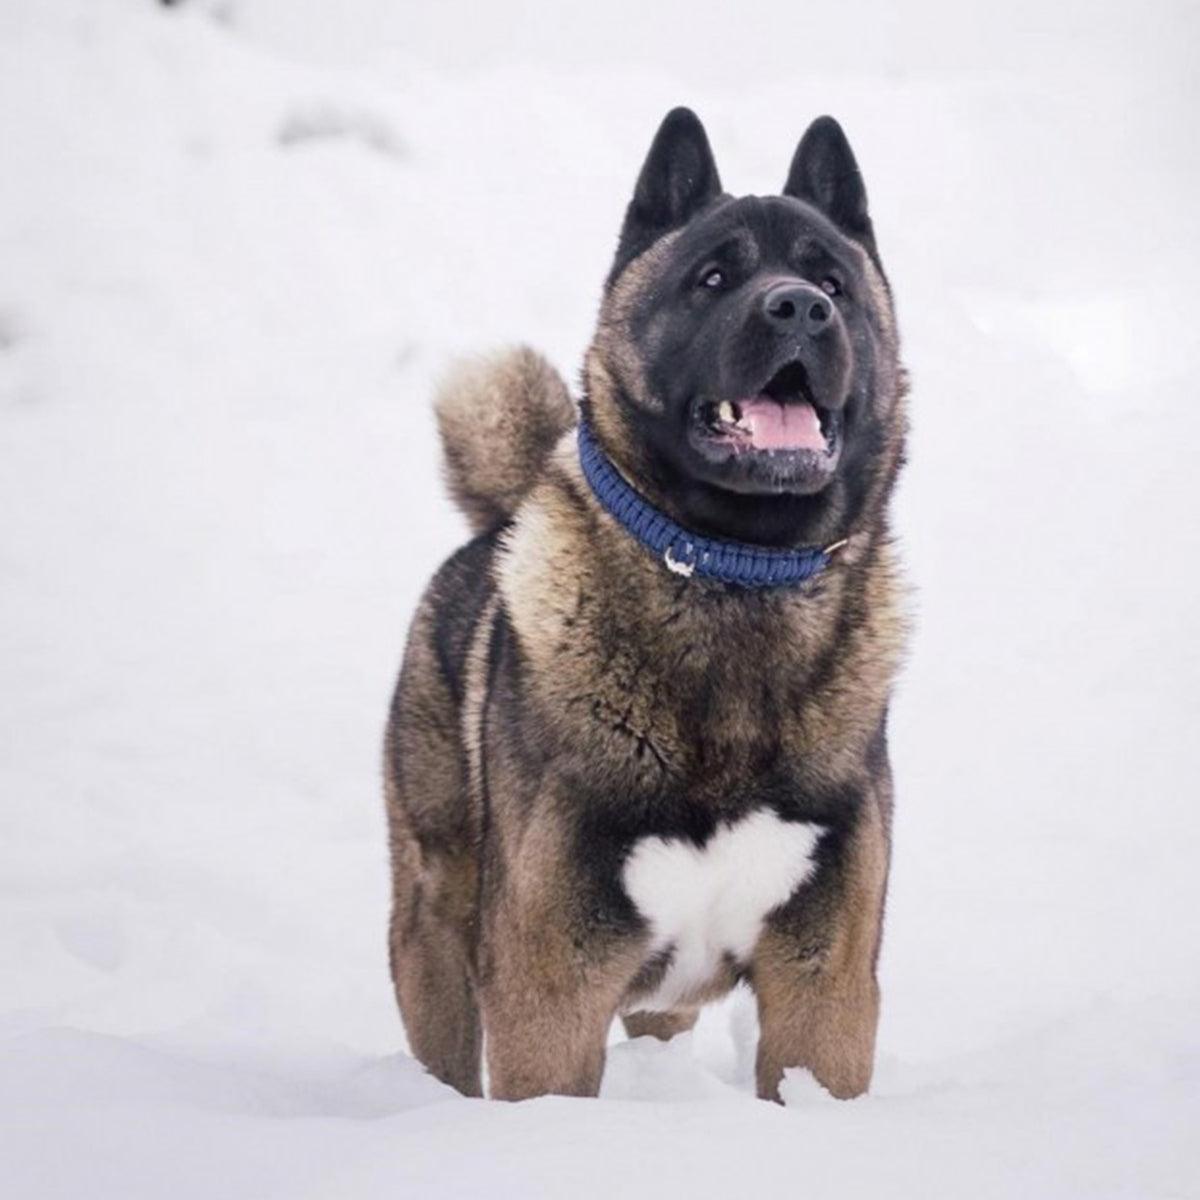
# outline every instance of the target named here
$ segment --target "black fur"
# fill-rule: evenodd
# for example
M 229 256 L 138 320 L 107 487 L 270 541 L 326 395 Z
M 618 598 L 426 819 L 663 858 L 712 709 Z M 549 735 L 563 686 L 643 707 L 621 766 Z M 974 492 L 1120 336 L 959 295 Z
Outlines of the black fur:
M 680 107 L 671 111 L 663 121 L 642 169 L 621 230 L 618 249 L 608 280 L 610 286 L 629 263 L 661 236 L 683 225 L 705 206 L 721 195 L 721 185 L 715 161 L 703 126 L 691 109 Z
M 867 195 L 861 172 L 843 131 L 833 117 L 823 116 L 813 122 L 799 143 L 790 167 L 782 194 L 804 201 L 825 214 L 844 233 L 868 250 L 877 266 L 881 267 L 872 223 L 868 214 Z

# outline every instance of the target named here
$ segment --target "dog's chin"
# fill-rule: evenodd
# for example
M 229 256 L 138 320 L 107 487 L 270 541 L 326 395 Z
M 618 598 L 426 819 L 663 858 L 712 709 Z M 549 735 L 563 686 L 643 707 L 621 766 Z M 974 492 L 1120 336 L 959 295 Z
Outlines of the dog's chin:
M 835 478 L 840 457 L 840 448 L 824 453 L 807 450 L 787 451 L 730 451 L 726 448 L 709 445 L 695 439 L 690 446 L 688 472 L 694 479 L 730 492 L 745 495 L 775 495 L 814 496 L 823 491 Z

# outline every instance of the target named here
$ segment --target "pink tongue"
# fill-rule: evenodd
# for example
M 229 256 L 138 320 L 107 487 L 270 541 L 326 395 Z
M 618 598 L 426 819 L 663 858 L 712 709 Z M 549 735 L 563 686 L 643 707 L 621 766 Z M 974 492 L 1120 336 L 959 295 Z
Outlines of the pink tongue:
M 766 395 L 760 395 L 739 402 L 741 423 L 749 429 L 750 442 L 757 449 L 808 449 L 824 451 L 827 447 L 816 411 L 808 401 L 783 405 Z

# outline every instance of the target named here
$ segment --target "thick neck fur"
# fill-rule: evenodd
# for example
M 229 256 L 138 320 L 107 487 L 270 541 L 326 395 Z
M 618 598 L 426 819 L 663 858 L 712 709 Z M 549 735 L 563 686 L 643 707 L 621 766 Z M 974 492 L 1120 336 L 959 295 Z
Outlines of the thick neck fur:
M 523 653 L 536 661 L 528 677 L 544 690 L 538 701 L 546 720 L 561 727 L 562 741 L 580 755 L 614 762 L 613 741 L 628 746 L 628 777 L 614 778 L 613 786 L 657 792 L 671 780 L 702 788 L 727 789 L 738 776 L 761 775 L 765 762 L 805 760 L 811 770 L 831 782 L 856 773 L 879 727 L 903 637 L 903 621 L 885 521 L 859 531 L 825 571 L 801 587 L 752 590 L 675 576 L 624 531 L 597 502 L 579 468 L 573 436 L 561 442 L 543 481 L 524 505 L 505 541 L 497 574 L 505 606 Z M 832 725 L 839 731 L 836 740 L 823 733 Z

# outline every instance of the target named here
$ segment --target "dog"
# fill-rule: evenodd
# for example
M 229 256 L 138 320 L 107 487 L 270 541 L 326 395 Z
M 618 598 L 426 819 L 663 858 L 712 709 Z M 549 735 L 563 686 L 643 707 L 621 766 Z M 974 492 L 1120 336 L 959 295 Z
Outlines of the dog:
M 482 1052 L 494 1098 L 598 1094 L 611 1022 L 619 1015 L 629 1035 L 665 1039 L 694 1025 L 700 1007 L 744 981 L 757 999 L 757 1094 L 776 1101 L 785 1069 L 806 1067 L 835 1098 L 859 1096 L 871 1081 L 880 998 L 876 971 L 890 858 L 892 790 L 886 735 L 888 705 L 907 635 L 903 588 L 887 508 L 904 455 L 906 387 L 889 284 L 881 265 L 861 174 L 840 125 L 821 116 L 801 138 L 780 196 L 726 195 L 702 123 L 683 108 L 670 111 L 656 134 L 628 206 L 576 403 L 553 367 L 527 347 L 460 365 L 436 401 L 449 487 L 476 534 L 438 570 L 413 619 L 385 736 L 385 788 L 394 892 L 389 932 L 391 975 L 412 1050 L 430 1072 L 468 1096 L 482 1095 Z

